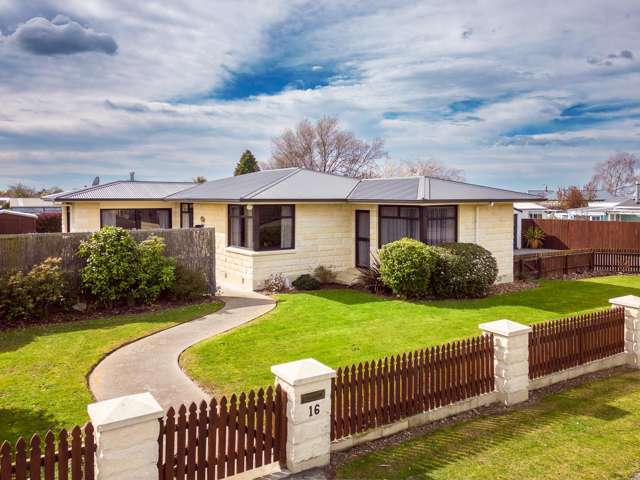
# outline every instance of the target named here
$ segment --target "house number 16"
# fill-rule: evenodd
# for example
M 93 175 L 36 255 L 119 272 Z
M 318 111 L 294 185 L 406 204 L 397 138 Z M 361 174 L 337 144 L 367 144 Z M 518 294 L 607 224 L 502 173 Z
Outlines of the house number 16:
M 313 417 L 314 416 L 319 415 L 320 411 L 320 406 L 319 404 L 315 404 L 315 405 L 312 406 L 311 404 L 309 407 L 309 417 Z

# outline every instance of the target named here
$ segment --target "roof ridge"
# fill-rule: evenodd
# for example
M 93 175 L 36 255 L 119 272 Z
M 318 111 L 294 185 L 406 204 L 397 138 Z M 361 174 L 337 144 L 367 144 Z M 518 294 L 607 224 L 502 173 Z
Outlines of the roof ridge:
M 270 183 L 253 191 L 246 195 L 241 197 L 243 199 L 250 199 L 259 194 L 269 189 L 303 170 L 299 167 L 291 167 L 295 169 L 288 174 L 283 176 L 282 178 L 277 179 Z M 284 169 L 276 169 L 279 170 L 286 170 Z

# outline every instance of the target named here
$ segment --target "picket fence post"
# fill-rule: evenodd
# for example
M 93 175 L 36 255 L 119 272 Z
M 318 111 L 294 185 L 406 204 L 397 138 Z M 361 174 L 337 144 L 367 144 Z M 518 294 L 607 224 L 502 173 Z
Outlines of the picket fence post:
M 632 295 L 624 296 L 610 299 L 609 302 L 613 307 L 624 307 L 625 325 L 624 337 L 625 341 L 625 351 L 628 356 L 628 364 L 636 368 L 640 368 L 640 297 Z
M 165 412 L 149 392 L 89 404 L 87 409 L 96 433 L 95 480 L 158 480 L 158 452 L 159 420 Z
M 330 458 L 331 380 L 337 375 L 334 370 L 313 359 L 304 359 L 274 366 L 270 369 L 276 377 L 276 384 L 280 386 L 287 395 L 287 432 L 286 455 L 287 470 L 294 473 L 313 468 L 329 465 Z
M 505 319 L 480 324 L 479 328 L 485 332 L 493 334 L 494 342 L 494 355 L 495 387 L 499 401 L 507 405 L 517 404 L 528 400 L 529 384 L 529 363 L 528 334 L 533 329 L 529 326 Z

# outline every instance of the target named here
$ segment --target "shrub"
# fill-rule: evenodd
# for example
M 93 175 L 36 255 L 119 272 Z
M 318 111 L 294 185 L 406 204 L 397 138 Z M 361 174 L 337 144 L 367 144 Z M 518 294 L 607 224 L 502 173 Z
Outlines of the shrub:
M 320 265 L 314 269 L 313 276 L 322 284 L 327 284 L 334 283 L 336 279 L 336 274 L 330 268 Z
M 49 212 L 39 214 L 36 220 L 36 232 L 41 233 L 53 233 L 62 231 L 62 223 L 61 219 L 62 217 L 61 213 Z
M 157 299 L 162 292 L 173 284 L 175 279 L 175 259 L 163 255 L 165 244 L 163 239 L 155 235 L 152 235 L 137 245 L 138 259 L 135 287 L 133 291 L 133 299 L 141 301 L 145 303 L 151 303 Z
M 369 267 L 359 267 L 358 269 L 360 273 L 357 281 L 357 285 L 373 293 L 378 294 L 391 293 L 391 291 L 387 285 L 382 281 L 380 270 L 380 263 L 379 259 L 376 255 L 372 255 L 371 263 Z
M 498 272 L 497 262 L 490 252 L 479 245 L 468 243 L 452 243 L 441 245 L 437 250 L 438 254 L 436 265 L 432 278 L 432 290 L 437 296 L 453 298 L 478 297 L 486 295 L 490 286 L 495 282 Z
M 434 249 L 417 240 L 407 238 L 386 244 L 380 252 L 380 272 L 383 282 L 391 289 L 394 294 L 404 297 L 423 297 L 429 293 L 429 282 L 436 259 Z
M 128 298 L 133 298 L 132 292 L 136 286 L 139 255 L 136 242 L 124 228 L 108 226 L 93 234 L 80 244 L 77 255 L 87 260 L 86 266 L 81 270 L 81 277 L 83 288 L 90 292 L 100 304 L 111 306 L 116 302 Z
M 299 290 L 315 290 L 320 287 L 320 283 L 317 279 L 312 276 L 308 274 L 303 274 L 296 279 L 292 283 L 295 288 Z
M 11 324 L 44 318 L 48 316 L 51 307 L 58 307 L 63 305 L 64 299 L 65 285 L 60 258 L 48 258 L 40 264 L 35 266 L 26 274 L 20 271 L 0 277 L 0 320 L 4 320 L 0 324 Z
M 271 293 L 275 293 L 282 292 L 288 290 L 287 281 L 282 273 L 276 273 L 270 275 L 268 279 L 264 283 L 264 290 Z
M 172 285 L 168 288 L 168 295 L 171 300 L 184 301 L 191 301 L 199 299 L 208 292 L 208 286 L 204 274 L 200 271 L 190 269 L 181 265 L 176 265 L 175 270 L 175 280 Z

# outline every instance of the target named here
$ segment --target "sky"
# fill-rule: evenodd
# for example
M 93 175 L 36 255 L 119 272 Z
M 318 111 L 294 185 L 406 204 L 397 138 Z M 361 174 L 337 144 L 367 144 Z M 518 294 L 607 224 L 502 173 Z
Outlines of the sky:
M 250 148 L 259 160 L 269 159 L 272 138 L 305 118 L 315 120 L 325 115 L 338 116 L 342 126 L 364 139 L 383 138 L 390 161 L 435 160 L 463 171 L 470 182 L 523 190 L 586 183 L 595 163 L 620 150 L 640 154 L 640 3 L 636 0 L 492 1 L 267 1 L 217 0 L 168 1 L 94 0 L 0 0 L 0 186 L 20 182 L 39 187 L 56 185 L 66 189 L 90 184 L 96 175 L 104 181 L 127 178 L 132 169 L 138 179 L 188 181 L 199 174 L 209 179 L 229 176 L 243 151 Z

